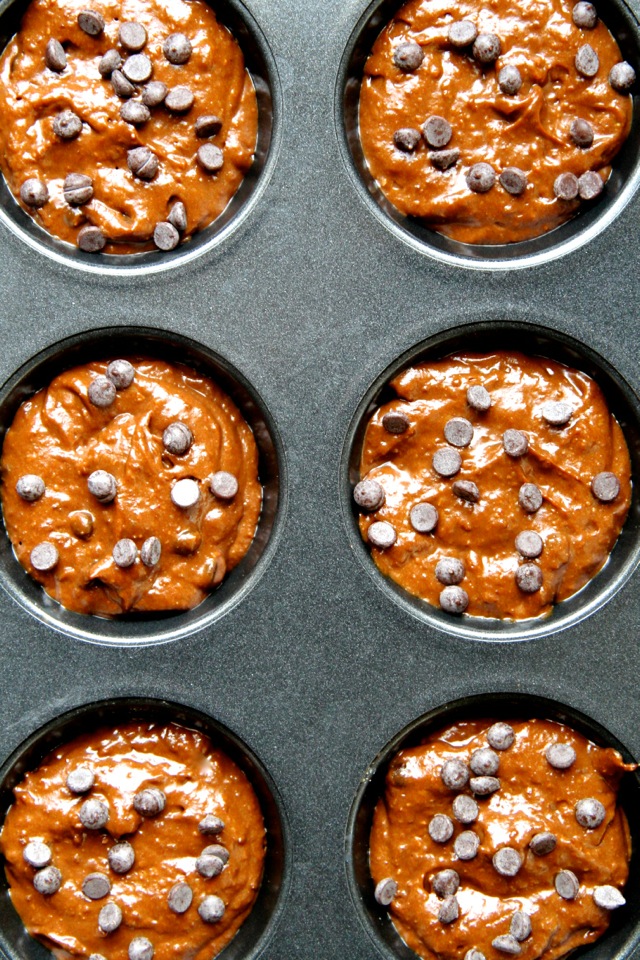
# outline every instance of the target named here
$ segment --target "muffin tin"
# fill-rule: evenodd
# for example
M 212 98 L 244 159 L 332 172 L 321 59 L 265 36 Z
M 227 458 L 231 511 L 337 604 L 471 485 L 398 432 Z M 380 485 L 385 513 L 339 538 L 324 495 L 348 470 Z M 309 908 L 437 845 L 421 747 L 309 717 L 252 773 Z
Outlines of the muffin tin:
M 380 579 L 355 531 L 349 490 L 360 420 L 392 372 L 421 352 L 449 345 L 511 345 L 535 353 L 549 349 L 600 379 L 625 426 L 634 464 L 640 459 L 637 279 L 639 269 L 636 126 L 616 196 L 563 228 L 546 250 L 443 251 L 390 221 L 359 180 L 346 140 L 342 105 L 355 32 L 372 14 L 365 0 L 296 4 L 279 0 L 229 1 L 266 54 L 273 112 L 271 145 L 251 198 L 219 233 L 206 234 L 167 258 L 153 254 L 122 263 L 55 250 L 33 227 L 16 225 L 2 204 L 0 403 L 3 430 L 17 402 L 56 369 L 93 355 L 153 352 L 212 368 L 251 420 L 263 452 L 263 477 L 272 493 L 267 543 L 203 607 L 174 619 L 78 622 L 45 603 L 18 568 L 4 541 L 0 554 L 0 762 L 25 749 L 23 764 L 36 759 L 31 738 L 42 728 L 64 734 L 67 715 L 93 704 L 130 698 L 162 701 L 163 717 L 192 710 L 211 718 L 242 741 L 268 772 L 283 806 L 285 874 L 267 945 L 249 945 L 241 960 L 260 952 L 271 959 L 371 960 L 377 949 L 369 938 L 370 920 L 356 907 L 349 811 L 379 752 L 410 723 L 453 702 L 481 695 L 487 713 L 505 711 L 493 695 L 508 694 L 509 711 L 584 714 L 598 737 L 602 728 L 640 760 L 638 498 L 609 564 L 574 610 L 518 627 L 472 624 L 415 609 Z M 637 895 L 609 935 L 583 952 L 593 960 L 640 958 Z M 1 948 L 9 960 L 44 958 L 5 913 L 0 913 Z M 637 63 L 640 3 L 600 0 L 603 19 L 626 18 L 630 59 Z M 24 7 L 0 3 L 2 22 Z M 630 812 L 637 835 L 638 803 Z M 240 960 L 231 945 L 222 957 Z

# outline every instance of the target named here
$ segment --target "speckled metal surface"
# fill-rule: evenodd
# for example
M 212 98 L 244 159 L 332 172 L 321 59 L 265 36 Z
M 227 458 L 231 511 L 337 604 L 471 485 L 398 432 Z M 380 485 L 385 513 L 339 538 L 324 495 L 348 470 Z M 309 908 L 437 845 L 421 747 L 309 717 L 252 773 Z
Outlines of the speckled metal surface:
M 116 324 L 151 326 L 193 337 L 235 366 L 260 394 L 283 439 L 287 470 L 287 502 L 276 549 L 254 588 L 220 619 L 174 642 L 145 646 L 116 647 L 87 643 L 46 626 L 0 590 L 0 760 L 4 760 L 34 729 L 74 706 L 112 696 L 149 696 L 178 701 L 210 714 L 242 738 L 263 762 L 281 793 L 291 827 L 293 876 L 283 915 L 267 951 L 270 959 L 370 960 L 375 950 L 352 908 L 344 867 L 344 839 L 349 809 L 362 776 L 387 741 L 418 715 L 457 697 L 494 691 L 527 692 L 569 705 L 600 723 L 640 759 L 640 702 L 638 697 L 640 589 L 638 570 L 604 607 L 564 631 L 521 642 L 476 642 L 419 621 L 380 590 L 352 551 L 342 503 L 348 492 L 341 461 L 344 439 L 358 404 L 377 376 L 404 351 L 444 328 L 494 318 L 534 323 L 575 336 L 604 357 L 639 393 L 637 279 L 640 266 L 637 195 L 610 226 L 587 245 L 555 261 L 517 272 L 471 270 L 431 259 L 392 234 L 363 204 L 345 167 L 335 127 L 335 87 L 341 58 L 354 26 L 367 6 L 364 0 L 334 0 L 301 4 L 288 0 L 246 0 L 274 55 L 281 88 L 280 125 L 270 178 L 241 226 L 196 260 L 154 275 L 104 276 L 84 273 L 40 255 L 0 224 L 1 382 L 39 351 L 73 333 Z M 604 943 L 585 954 L 608 960 L 615 952 Z

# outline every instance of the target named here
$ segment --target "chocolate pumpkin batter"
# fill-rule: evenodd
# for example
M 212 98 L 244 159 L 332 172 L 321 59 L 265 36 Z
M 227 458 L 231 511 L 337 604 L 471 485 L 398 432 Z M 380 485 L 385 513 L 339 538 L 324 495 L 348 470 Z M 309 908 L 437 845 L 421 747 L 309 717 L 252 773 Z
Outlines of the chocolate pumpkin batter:
M 590 171 L 580 187 L 580 197 L 594 198 L 611 172 L 611 162 L 625 141 L 630 128 L 632 105 L 627 91 L 634 72 L 627 64 L 612 79 L 623 91 L 611 87 L 610 69 L 624 60 L 615 41 L 601 20 L 592 29 L 575 25 L 572 0 L 542 0 L 514 5 L 500 0 L 461 0 L 453 6 L 448 0 L 410 0 L 380 34 L 367 61 L 360 93 L 360 137 L 368 167 L 387 199 L 404 214 L 457 241 L 480 244 L 512 243 L 544 234 L 573 216 L 581 205 L 575 178 L 564 182 L 564 200 L 553 192 L 558 176 L 568 173 L 577 178 Z M 574 61 L 579 49 L 588 44 L 600 62 L 593 76 L 580 75 Z M 497 49 L 473 49 L 474 34 L 498 38 Z M 574 134 L 583 141 L 580 147 L 571 133 L 574 121 L 583 123 Z M 437 123 L 422 127 L 429 118 L 446 122 L 450 130 Z M 473 176 L 469 176 L 477 164 L 486 165 Z
M 361 509 L 360 529 L 380 570 L 409 592 L 452 613 L 517 620 L 548 614 L 554 604 L 578 592 L 604 565 L 625 521 L 631 498 L 630 460 L 623 433 L 595 382 L 585 374 L 548 359 L 501 351 L 486 355 L 464 354 L 422 364 L 400 374 L 390 383 L 398 398 L 378 408 L 366 428 L 360 467 L 362 480 L 353 493 Z
M 5 437 L 1 463 L 4 522 L 18 560 L 55 600 L 75 612 L 108 616 L 129 612 L 185 610 L 197 605 L 245 555 L 253 539 L 261 509 L 262 489 L 257 475 L 258 455 L 252 432 L 231 400 L 214 383 L 189 368 L 154 359 L 135 359 L 131 361 L 95 362 L 66 371 L 20 407 Z
M 128 960 L 135 938 L 146 938 L 152 944 L 154 960 L 172 960 L 176 957 L 206 958 L 216 955 L 232 939 L 252 908 L 260 886 L 265 852 L 265 828 L 259 803 L 244 773 L 202 734 L 171 724 L 132 723 L 87 734 L 59 748 L 15 788 L 15 801 L 7 814 L 0 841 L 12 902 L 30 934 L 52 948 L 59 948 L 75 958 L 97 954 L 110 960 Z M 108 820 L 102 829 L 84 826 L 87 806 L 98 801 L 108 807 Z M 99 924 L 108 926 L 101 911 L 109 904 L 119 907 L 122 921 L 112 933 L 101 932 Z M 59 871 L 57 892 L 42 894 L 33 885 L 43 883 L 43 871 Z M 222 915 L 216 922 L 203 920 L 198 908 L 211 896 Z M 34 841 L 45 844 L 49 851 L 33 867 Z M 151 791 L 160 802 L 155 808 L 139 803 L 143 791 Z M 207 846 L 217 849 L 217 864 L 205 863 Z M 99 875 L 104 879 L 84 888 L 88 875 Z M 182 884 L 182 900 L 170 893 L 176 884 Z
M 82 29 L 77 19 L 88 6 L 83 0 L 32 0 L 17 36 L 9 43 L 0 60 L 0 166 L 15 198 L 49 233 L 84 249 L 112 253 L 131 253 L 151 248 L 157 224 L 167 224 L 154 237 L 163 250 L 210 224 L 224 210 L 251 165 L 257 136 L 257 104 L 255 91 L 238 44 L 204 0 L 100 0 L 89 8 L 104 20 L 104 29 L 95 36 Z M 140 60 L 129 70 L 133 57 L 149 58 L 152 83 L 166 85 L 163 101 L 149 107 L 150 119 L 138 121 L 134 111 L 146 110 L 145 80 L 129 84 L 122 73 L 146 77 Z M 131 149 L 147 147 L 158 160 L 157 173 L 149 178 L 150 168 L 139 177 L 131 171 Z M 63 139 L 54 131 L 57 116 L 70 109 L 81 121 L 80 134 L 73 139 Z M 71 173 L 90 178 L 93 190 L 90 200 L 78 203 L 82 191 L 65 195 L 65 180 Z M 31 178 L 46 186 L 47 200 L 39 207 L 42 196 L 35 196 L 35 205 L 26 204 L 19 191 Z M 147 37 L 139 50 L 133 30 L 133 50 L 124 46 L 119 31 L 126 24 L 140 24 Z M 122 61 L 118 69 L 120 97 L 114 88 L 114 73 L 100 63 L 109 49 Z M 186 100 L 169 110 L 170 96 L 188 88 L 195 103 L 185 110 Z M 185 38 L 191 48 L 187 61 L 184 40 L 168 48 L 169 61 L 163 47 L 175 33 Z M 90 225 L 98 228 L 107 246 L 101 247 L 98 233 L 87 233 L 84 245 L 79 230 Z M 56 68 L 56 58 L 47 52 L 50 40 L 59 43 L 63 55 Z M 202 125 L 196 132 L 196 122 L 204 116 L 219 122 Z M 215 167 L 222 157 L 220 170 L 205 170 L 200 158 Z M 133 108 L 135 125 L 120 115 Z M 178 201 L 186 210 L 173 209 Z

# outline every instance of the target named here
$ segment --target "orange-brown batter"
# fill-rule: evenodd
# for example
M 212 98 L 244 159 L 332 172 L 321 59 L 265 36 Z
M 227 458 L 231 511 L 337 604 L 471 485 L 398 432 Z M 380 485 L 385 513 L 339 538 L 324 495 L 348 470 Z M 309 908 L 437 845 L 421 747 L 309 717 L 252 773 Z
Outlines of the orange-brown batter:
M 625 765 L 616 750 L 600 748 L 566 725 L 537 719 L 509 723 L 516 736 L 512 746 L 492 751 L 499 762 L 497 791 L 484 797 L 474 793 L 469 783 L 460 790 L 447 788 L 441 777 L 444 762 L 457 759 L 468 765 L 475 750 L 489 747 L 487 736 L 491 721 L 461 721 L 431 736 L 421 746 L 403 750 L 392 760 L 386 779 L 386 789 L 375 810 L 370 843 L 370 867 L 375 884 L 388 877 L 398 885 L 390 906 L 392 921 L 407 944 L 425 960 L 462 960 L 468 950 L 480 951 L 487 960 L 497 960 L 520 954 L 530 960 L 552 960 L 600 937 L 609 924 L 609 911 L 594 903 L 594 888 L 605 886 L 625 887 L 631 850 L 625 813 L 617 805 L 617 787 L 622 774 L 636 765 Z M 460 881 L 455 895 L 459 916 L 445 923 L 438 918 L 445 899 L 434 892 L 434 877 L 441 870 L 455 870 Z M 512 917 L 519 910 L 529 917 L 532 932 L 511 946 L 511 952 L 492 945 L 497 937 L 509 937 Z M 604 820 L 594 829 L 582 827 L 576 818 L 575 805 L 584 799 L 596 800 L 604 806 Z M 523 860 L 516 876 L 502 876 L 492 864 L 495 853 L 506 846 L 517 851 Z M 575 752 L 575 760 L 567 770 L 551 766 L 544 751 L 552 744 L 569 745 Z M 458 857 L 453 846 L 463 831 L 472 831 L 480 839 L 476 856 L 467 860 Z M 453 808 L 454 799 L 464 795 L 477 803 L 477 818 L 469 824 L 458 821 Z M 574 899 L 566 899 L 556 891 L 556 877 L 564 870 L 576 876 L 580 888 Z M 439 813 L 454 823 L 451 838 L 437 843 L 428 832 L 432 820 Z M 552 833 L 557 845 L 550 852 L 535 855 L 529 844 L 541 832 Z
M 422 364 L 400 374 L 390 383 L 398 398 L 378 408 L 367 426 L 360 465 L 361 477 L 378 482 L 386 498 L 379 509 L 361 513 L 360 528 L 365 541 L 374 522 L 391 523 L 397 538 L 389 548 L 372 547 L 372 556 L 380 570 L 411 593 L 437 606 L 446 583 L 435 576 L 438 563 L 448 557 L 464 565 L 464 578 L 454 581 L 467 594 L 469 615 L 517 620 L 539 616 L 581 589 L 604 565 L 626 518 L 631 498 L 630 460 L 623 434 L 596 383 L 583 373 L 551 360 L 500 351 L 486 355 L 465 354 Z M 411 509 L 421 502 L 435 506 L 439 518 L 433 532 L 418 532 L 411 523 Z M 465 420 L 473 438 L 466 447 L 453 447 L 445 437 L 445 425 L 454 418 Z M 619 493 L 607 503 L 596 498 L 592 486 L 595 476 L 613 472 L 619 483 Z M 449 478 L 435 472 L 433 458 L 440 450 L 460 455 L 460 470 Z M 529 450 L 522 456 L 510 456 L 504 448 L 503 434 L 514 429 L 526 435 Z M 547 402 L 567 403 L 572 415 L 564 426 L 552 426 L 544 417 Z M 521 555 L 515 540 L 521 532 L 533 533 L 541 542 L 541 554 L 532 558 Z M 515 580 L 524 564 L 543 578 L 540 589 L 525 593 Z M 466 396 L 468 388 L 485 387 L 492 405 L 484 413 L 471 407 Z M 520 503 L 520 490 L 527 483 L 538 487 L 540 507 L 528 513 Z M 391 412 L 406 417 L 406 431 L 396 434 L 387 431 L 382 419 Z M 456 493 L 459 482 L 476 484 L 478 499 L 472 503 Z
M 107 617 L 125 612 L 183 610 L 198 605 L 247 552 L 255 532 L 261 508 L 262 490 L 258 477 L 258 453 L 253 434 L 232 401 L 212 381 L 186 367 L 155 359 L 132 358 L 133 380 L 128 387 L 110 391 L 114 399 L 107 407 L 97 407 L 88 396 L 93 383 L 105 384 L 108 362 L 95 362 L 66 371 L 21 406 L 5 438 L 1 463 L 3 520 L 19 561 L 50 595 L 68 609 Z M 165 445 L 165 430 L 178 422 L 193 438 L 185 453 L 174 453 Z M 90 477 L 102 470 L 115 480 L 116 494 L 105 503 L 90 490 Z M 60 555 L 53 569 L 44 572 L 34 567 L 34 548 L 43 543 L 51 544 Z M 16 487 L 24 476 L 39 478 L 45 492 L 34 500 L 23 499 Z M 130 566 L 119 566 L 113 552 L 118 541 L 132 541 L 136 559 Z M 191 480 L 187 485 L 199 497 L 192 507 L 174 503 L 176 483 Z M 236 494 L 222 497 L 212 491 L 213 476 L 236 479 Z M 159 539 L 160 558 L 147 557 L 142 546 L 151 538 Z
M 99 0 L 91 5 L 83 0 L 34 0 L 28 8 L 18 34 L 8 45 L 0 61 L 0 167 L 17 200 L 23 183 L 33 177 L 47 185 L 49 200 L 38 209 L 20 203 L 48 232 L 70 243 L 77 244 L 80 227 L 97 225 L 106 239 L 105 253 L 130 253 L 150 248 L 157 223 L 166 221 L 176 200 L 186 207 L 186 227 L 179 231 L 182 238 L 204 228 L 223 211 L 251 165 L 257 134 L 257 100 L 239 45 L 203 0 Z M 120 118 L 123 103 L 141 103 L 143 83 L 134 84 L 134 96 L 124 100 L 116 94 L 109 77 L 103 79 L 97 66 L 108 49 L 118 50 L 124 63 L 130 55 L 118 40 L 119 27 L 127 21 L 143 25 L 148 39 L 140 52 L 152 62 L 152 81 L 164 83 L 170 89 L 187 86 L 196 99 L 187 113 L 172 112 L 163 104 L 150 107 L 151 119 L 137 127 Z M 128 150 L 147 145 L 159 160 L 158 172 L 150 182 L 134 177 L 128 166 Z M 70 173 L 87 175 L 93 182 L 93 199 L 81 206 L 70 205 L 64 197 L 63 183 Z M 188 61 L 180 65 L 167 61 L 162 44 L 174 33 L 184 34 L 193 46 Z M 53 130 L 54 118 L 64 110 L 71 110 L 82 120 L 82 131 L 75 140 L 61 140 Z M 222 149 L 224 162 L 218 173 L 206 172 L 197 161 L 197 150 L 208 142 Z M 103 33 L 90 36 L 77 24 L 78 13 L 88 8 L 98 12 L 106 22 Z M 45 66 L 45 53 L 49 39 L 57 40 L 66 52 L 66 67 L 60 72 Z M 222 120 L 219 132 L 202 139 L 195 134 L 196 118 L 211 114 Z
M 146 723 L 132 723 L 82 736 L 55 751 L 15 788 L 15 801 L 7 814 L 0 841 L 12 902 L 30 934 L 68 956 L 86 958 L 95 953 L 112 960 L 128 960 L 128 949 L 133 938 L 146 937 L 154 947 L 154 960 L 172 960 L 176 957 L 208 958 L 217 954 L 232 938 L 250 912 L 260 887 L 265 849 L 265 828 L 259 803 L 244 773 L 202 734 L 174 725 L 163 726 Z M 33 888 L 39 871 L 25 862 L 26 845 L 37 839 L 47 844 L 52 866 L 61 872 L 60 890 L 47 896 Z M 199 874 L 196 862 L 208 845 L 221 845 L 228 853 L 228 861 L 218 875 L 208 878 Z M 154 816 L 143 816 L 134 808 L 134 795 L 148 788 L 160 789 L 167 800 L 163 811 Z M 87 829 L 80 820 L 80 811 L 86 800 L 100 800 L 108 805 L 109 819 L 103 829 Z M 122 840 L 132 845 L 136 860 L 126 874 L 113 871 L 107 852 Z M 193 894 L 192 904 L 180 915 L 168 907 L 169 892 L 178 881 L 188 884 Z M 96 780 L 89 792 L 73 794 L 66 783 L 69 772 L 88 766 Z M 108 902 L 119 905 L 123 919 L 118 929 L 107 934 L 99 931 L 99 913 Z M 83 881 L 91 873 L 100 873 L 109 880 L 110 892 L 95 901 L 83 893 Z M 197 908 L 208 895 L 222 899 L 225 913 L 216 923 L 203 922 Z M 198 827 L 208 814 L 220 819 L 224 826 L 214 834 L 204 834 Z
M 609 177 L 611 161 L 622 146 L 630 127 L 632 108 L 630 95 L 613 90 L 608 79 L 612 66 L 624 60 L 615 41 L 601 21 L 592 29 L 579 29 L 572 20 L 573 0 L 539 0 L 512 5 L 502 0 L 462 0 L 453 5 L 446 0 L 414 0 L 404 5 L 380 34 L 367 61 L 360 96 L 360 136 L 368 168 L 390 202 L 403 213 L 456 240 L 467 243 L 498 244 L 519 241 L 545 233 L 575 215 L 581 200 L 556 199 L 553 186 L 560 173 L 580 175 L 595 170 L 604 181 Z M 448 41 L 449 27 L 459 21 L 470 21 L 480 34 L 495 34 L 502 48 L 498 59 L 485 65 L 473 57 L 471 45 L 458 49 Z M 446 119 L 453 131 L 445 148 L 459 150 L 458 163 L 442 171 L 431 162 L 429 145 L 421 135 L 422 125 L 431 115 Z M 394 64 L 394 50 L 407 41 L 417 42 L 425 57 L 416 70 L 405 71 Z M 493 166 L 496 183 L 487 193 L 473 193 L 465 176 L 479 162 Z M 579 74 L 573 61 L 579 49 L 588 43 L 598 54 L 599 68 L 592 79 Z M 526 190 L 518 195 L 509 194 L 497 177 L 508 168 L 518 168 L 527 178 Z M 516 94 L 506 95 L 497 83 L 500 72 L 506 66 L 519 69 L 522 85 Z M 589 122 L 593 131 L 593 145 L 579 148 L 571 139 L 571 124 L 576 119 Z M 394 133 L 408 127 L 418 132 L 417 146 L 409 153 L 394 145 Z

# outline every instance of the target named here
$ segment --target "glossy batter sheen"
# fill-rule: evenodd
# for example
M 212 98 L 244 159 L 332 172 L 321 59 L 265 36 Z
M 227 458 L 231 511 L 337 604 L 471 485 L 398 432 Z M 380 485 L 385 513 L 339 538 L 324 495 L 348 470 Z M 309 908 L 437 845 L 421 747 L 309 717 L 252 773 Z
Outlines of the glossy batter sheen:
M 596 383 L 585 374 L 548 359 L 527 357 L 519 353 L 498 352 L 487 355 L 460 355 L 416 366 L 397 376 L 390 385 L 400 398 L 379 407 L 367 426 L 361 461 L 361 476 L 375 479 L 384 487 L 386 502 L 376 513 L 362 513 L 359 526 L 365 539 L 369 525 L 378 520 L 390 521 L 398 533 L 396 544 L 386 550 L 372 548 L 372 557 L 382 572 L 413 594 L 438 607 L 442 584 L 435 578 L 436 563 L 445 556 L 461 559 L 467 570 L 460 585 L 469 595 L 468 615 L 519 620 L 549 613 L 553 605 L 580 590 L 604 565 L 627 516 L 631 495 L 630 459 L 624 436 Z M 435 473 L 431 464 L 434 452 L 448 446 L 444 436 L 444 425 L 455 416 L 468 419 L 474 427 L 471 445 L 461 450 L 462 468 L 454 478 L 444 480 Z M 517 534 L 530 529 L 541 535 L 544 546 L 538 563 L 543 573 L 543 587 L 533 594 L 521 592 L 514 576 L 522 560 L 514 544 Z M 417 533 L 408 521 L 412 505 L 427 501 L 439 510 L 438 525 L 432 534 Z M 611 503 L 600 503 L 590 490 L 593 477 L 604 470 L 614 472 L 622 485 L 619 496 Z M 541 406 L 548 401 L 568 401 L 574 412 L 567 427 L 551 427 L 541 415 Z M 507 429 L 522 430 L 530 439 L 527 455 L 516 458 L 506 455 L 501 438 Z M 544 497 L 542 505 L 535 515 L 524 513 L 517 496 L 523 483 L 536 483 Z M 486 413 L 478 413 L 467 404 L 466 391 L 471 385 L 482 385 L 491 393 L 492 405 Z M 410 420 L 410 428 L 402 435 L 391 435 L 381 423 L 388 411 L 402 411 Z M 481 497 L 475 505 L 462 500 L 451 489 L 457 479 L 475 482 Z
M 553 186 L 557 175 L 569 171 L 579 176 L 591 169 L 608 179 L 611 162 L 629 133 L 632 109 L 631 98 L 612 89 L 608 81 L 609 69 L 624 58 L 602 21 L 592 30 L 580 30 L 572 21 L 573 0 L 524 0 L 515 6 L 502 0 L 459 0 L 454 6 L 447 0 L 411 0 L 381 32 L 366 64 L 360 99 L 360 134 L 366 162 L 387 199 L 401 212 L 460 242 L 482 244 L 501 244 L 524 240 L 548 232 L 575 214 L 580 202 L 555 199 Z M 462 151 L 458 165 L 442 173 L 431 164 L 424 140 L 412 155 L 395 148 L 393 135 L 399 128 L 418 128 L 433 114 L 447 119 L 454 131 L 448 147 Z M 480 33 L 495 33 L 501 40 L 502 54 L 494 64 L 484 67 L 474 61 L 468 50 L 458 51 L 447 42 L 450 23 L 471 20 Z M 510 196 L 498 182 L 487 194 L 472 193 L 464 176 L 471 166 L 482 161 L 493 166 L 497 177 L 505 168 L 516 167 L 527 173 L 528 185 L 522 196 Z M 400 42 L 416 40 L 426 55 L 415 73 L 405 73 L 393 63 L 393 50 Z M 579 75 L 573 62 L 578 49 L 587 42 L 597 51 L 601 66 L 591 81 Z M 516 96 L 505 96 L 498 87 L 497 74 L 506 64 L 518 67 L 524 83 Z M 592 147 L 583 151 L 570 140 L 570 126 L 577 117 L 590 122 L 596 135 Z
M 85 958 L 96 952 L 110 960 L 128 960 L 128 946 L 135 937 L 147 937 L 154 945 L 154 960 L 174 960 L 178 956 L 204 960 L 217 954 L 230 941 L 251 910 L 260 886 L 265 852 L 265 830 L 260 805 L 244 773 L 203 735 L 175 725 L 130 724 L 85 735 L 56 750 L 15 788 L 15 800 L 7 816 L 0 839 L 12 901 L 29 933 L 51 948 L 59 948 L 74 957 Z M 62 887 L 50 897 L 40 894 L 32 887 L 36 871 L 24 861 L 23 850 L 34 838 L 44 841 L 52 850 L 52 864 L 62 872 Z M 220 875 L 206 880 L 196 871 L 195 862 L 208 844 L 221 843 L 229 852 L 229 861 Z M 107 802 L 110 815 L 105 829 L 87 831 L 79 820 L 78 811 L 88 796 Z M 133 807 L 133 794 L 149 787 L 159 788 L 166 796 L 166 809 L 155 817 L 143 818 Z M 135 864 L 127 874 L 119 875 L 111 871 L 106 853 L 119 840 L 127 840 L 135 850 Z M 89 794 L 74 797 L 65 784 L 69 771 L 87 765 L 95 774 L 95 784 Z M 166 905 L 169 891 L 177 881 L 186 881 L 194 893 L 192 906 L 179 916 Z M 95 871 L 109 877 L 112 892 L 102 900 L 91 900 L 82 893 L 82 880 Z M 98 914 L 107 901 L 120 905 L 124 919 L 119 929 L 107 935 L 98 930 Z M 224 917 L 215 924 L 202 922 L 196 908 L 207 895 L 219 896 L 225 903 Z M 224 821 L 224 830 L 215 837 L 203 836 L 197 826 L 210 813 Z
M 88 402 L 88 387 L 96 376 L 105 374 L 108 362 L 94 362 L 63 373 L 21 406 L 5 438 L 1 463 L 4 522 L 18 560 L 55 600 L 67 608 L 82 613 L 111 616 L 130 611 L 186 610 L 200 603 L 247 552 L 255 532 L 261 508 L 262 490 L 257 474 L 258 454 L 253 434 L 232 401 L 214 383 L 189 368 L 154 359 L 132 359 L 136 374 L 130 387 L 118 391 L 112 405 L 102 410 Z M 151 535 L 159 538 L 163 549 L 159 563 L 149 569 L 138 558 L 131 568 L 119 568 L 112 557 L 113 546 L 122 538 L 131 538 L 138 548 Z M 194 437 L 193 445 L 184 456 L 171 455 L 163 446 L 163 431 L 175 421 L 186 423 Z M 102 504 L 88 491 L 87 478 L 96 470 L 105 470 L 117 478 L 118 494 L 112 503 Z M 172 485 L 184 477 L 197 479 L 201 498 L 193 508 L 181 509 L 171 500 Z M 39 574 L 30 563 L 31 550 L 41 542 L 53 542 L 61 557 L 54 571 Z M 216 471 L 228 471 L 238 479 L 239 489 L 233 500 L 220 500 L 211 493 L 207 480 Z M 25 474 L 39 474 L 46 484 L 46 493 L 36 502 L 25 502 L 15 490 L 18 479 Z M 93 532 L 87 539 L 74 533 L 72 514 L 84 510 L 93 516 Z
M 17 36 L 9 43 L 0 61 L 0 167 L 16 199 L 23 182 L 32 177 L 47 183 L 51 200 L 37 212 L 21 204 L 49 233 L 76 245 L 79 228 L 88 223 L 100 227 L 107 238 L 106 253 L 130 253 L 150 248 L 155 225 L 166 220 L 173 201 L 180 200 L 187 206 L 187 236 L 209 224 L 223 211 L 252 163 L 257 131 L 257 103 L 254 87 L 245 66 L 241 49 L 204 0 L 107 0 L 34 0 L 28 8 Z M 195 104 L 187 114 L 172 114 L 164 106 L 152 107 L 150 121 L 137 128 L 119 118 L 122 101 L 98 71 L 99 60 L 109 48 L 118 48 L 125 59 L 126 53 L 118 42 L 118 26 L 127 20 L 143 24 L 149 37 L 143 51 L 153 63 L 152 79 L 164 82 L 170 88 L 187 85 L 195 95 Z M 224 165 L 218 174 L 205 173 L 196 161 L 196 151 L 206 141 L 195 137 L 195 121 L 199 115 L 217 115 L 223 122 L 221 131 L 210 141 L 224 150 Z M 127 150 L 147 145 L 160 159 L 159 171 L 151 183 L 134 178 L 127 166 Z M 86 206 L 72 207 L 63 198 L 63 182 L 68 173 L 86 174 L 94 180 L 94 198 Z M 81 135 L 73 141 L 61 141 L 52 131 L 53 118 L 64 109 L 71 109 L 84 121 Z M 162 54 L 163 41 L 177 31 L 189 37 L 193 49 L 188 63 L 174 66 Z M 67 68 L 60 74 L 44 66 L 45 48 L 50 37 L 58 40 L 67 49 Z M 88 8 L 98 11 L 107 23 L 102 36 L 87 36 L 77 24 L 78 12 Z
M 609 913 L 593 902 L 593 888 L 602 885 L 625 886 L 631 849 L 626 817 L 617 804 L 617 785 L 624 770 L 630 769 L 615 750 L 598 747 L 567 726 L 538 719 L 511 723 L 517 737 L 509 749 L 499 751 L 501 788 L 490 797 L 478 798 L 479 818 L 469 827 L 456 822 L 451 808 L 456 793 L 445 786 L 439 773 L 445 760 L 459 759 L 466 763 L 475 749 L 488 747 L 486 735 L 491 721 L 462 721 L 427 739 L 423 745 L 402 751 L 392 760 L 387 776 L 385 793 L 375 809 L 370 846 L 370 868 L 375 883 L 389 876 L 398 883 L 398 891 L 389 908 L 394 925 L 407 944 L 425 960 L 461 960 L 469 948 L 481 951 L 488 960 L 503 960 L 510 955 L 491 946 L 496 937 L 508 934 L 513 913 L 520 909 L 531 917 L 532 934 L 519 945 L 526 960 L 552 960 L 600 937 L 609 924 Z M 442 902 L 432 890 L 432 877 L 441 869 L 455 869 L 461 878 L 457 895 L 461 915 L 454 923 L 444 924 L 437 919 Z M 591 831 L 580 826 L 575 819 L 574 806 L 582 798 L 595 798 L 605 805 L 606 815 L 602 825 Z M 500 876 L 492 865 L 492 856 L 505 845 L 518 849 L 525 861 L 514 878 Z M 555 770 L 545 758 L 545 748 L 554 741 L 569 744 L 576 750 L 577 760 L 568 771 Z M 481 837 L 477 857 L 466 862 L 456 857 L 453 846 L 456 836 L 469 828 Z M 581 885 L 576 900 L 563 900 L 554 889 L 554 878 L 562 869 L 574 872 Z M 455 821 L 454 835 L 445 843 L 437 843 L 429 836 L 428 824 L 436 814 L 445 814 Z M 557 848 L 544 856 L 535 856 L 528 846 L 533 836 L 545 830 L 556 835 Z

